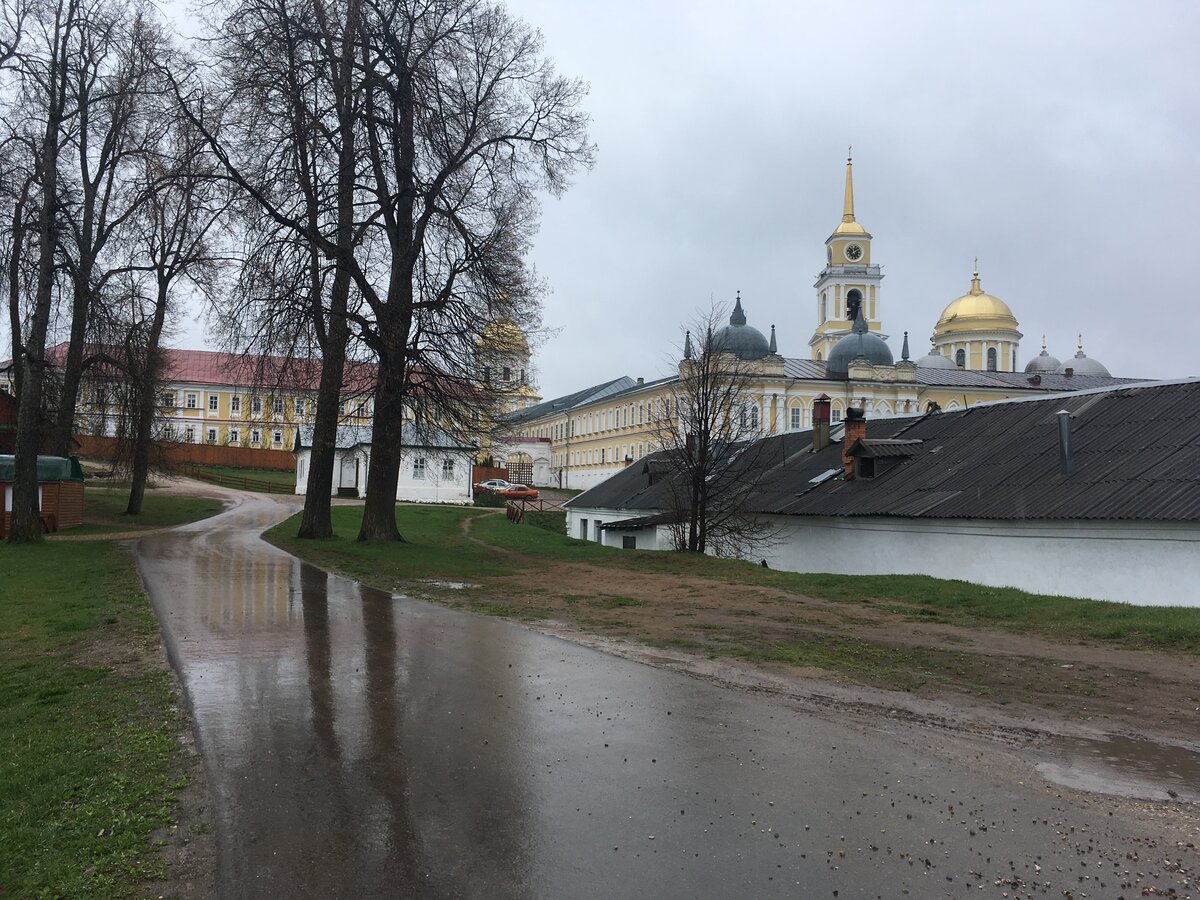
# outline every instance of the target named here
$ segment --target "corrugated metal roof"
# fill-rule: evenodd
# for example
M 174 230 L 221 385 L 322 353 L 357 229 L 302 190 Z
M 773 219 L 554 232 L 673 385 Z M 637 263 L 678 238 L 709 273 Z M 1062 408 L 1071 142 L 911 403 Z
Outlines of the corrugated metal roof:
M 810 432 L 794 433 L 763 440 L 761 453 L 743 455 L 757 463 L 745 476 L 758 480 L 749 506 L 756 512 L 788 515 L 1006 519 L 1200 521 L 1200 380 L 1112 388 L 1099 392 L 1007 401 L 964 410 L 916 417 L 873 420 L 868 423 L 868 441 L 921 440 L 919 452 L 875 478 L 856 480 L 837 476 L 813 485 L 812 479 L 842 464 L 840 444 L 812 453 Z M 669 508 L 666 478 L 650 486 L 645 466 L 633 466 L 571 501 L 570 505 L 651 511 Z M 1072 412 L 1071 435 L 1074 472 L 1066 476 L 1059 469 L 1058 411 Z

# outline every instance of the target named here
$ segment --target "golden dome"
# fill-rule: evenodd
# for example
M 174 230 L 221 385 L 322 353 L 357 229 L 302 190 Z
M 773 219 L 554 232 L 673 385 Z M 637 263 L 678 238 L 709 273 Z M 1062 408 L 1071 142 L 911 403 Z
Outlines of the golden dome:
M 979 274 L 976 270 L 973 277 L 970 291 L 951 302 L 942 313 L 935 328 L 935 335 L 940 336 L 950 333 L 985 331 L 1016 331 L 1018 323 L 1008 305 L 999 298 L 984 292 L 981 287 Z
M 480 344 L 486 351 L 505 354 L 521 354 L 528 355 L 530 351 L 526 337 L 522 330 L 510 322 L 502 320 L 494 320 L 484 328 L 480 338 Z

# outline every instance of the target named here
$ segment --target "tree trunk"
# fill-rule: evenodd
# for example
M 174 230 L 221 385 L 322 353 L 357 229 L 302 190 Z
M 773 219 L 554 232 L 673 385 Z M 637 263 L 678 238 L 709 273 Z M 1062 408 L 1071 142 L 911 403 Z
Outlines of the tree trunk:
M 62 388 L 54 426 L 51 435 L 51 452 L 58 456 L 71 456 L 75 417 L 85 358 L 88 319 L 90 312 L 90 268 L 82 257 L 79 262 L 82 272 L 74 281 L 74 291 L 70 337 L 63 372 Z
M 152 445 L 154 412 L 160 373 L 160 361 L 159 346 L 169 298 L 168 284 L 160 277 L 158 285 L 154 315 L 145 350 L 143 366 L 137 386 L 137 420 L 135 426 L 131 473 L 131 486 L 126 512 L 129 516 L 141 514 L 148 474 Z
M 340 393 L 344 374 L 346 343 L 346 327 L 343 315 L 340 341 L 333 339 L 334 327 L 330 328 L 330 337 L 324 350 L 307 479 L 304 508 L 297 537 L 303 539 L 332 537 L 334 533 L 331 520 L 331 499 Z
M 30 334 L 24 346 L 21 364 L 23 369 L 15 451 L 15 465 L 9 543 L 26 543 L 42 540 L 36 468 L 41 434 L 41 412 L 44 379 L 46 339 L 55 278 L 58 154 L 62 104 L 59 67 L 62 61 L 55 57 L 51 67 L 53 84 L 41 151 L 42 197 L 38 217 L 38 238 L 39 258 L 37 288 Z M 55 55 L 65 54 L 66 32 L 71 27 L 69 23 L 57 27 Z
M 363 518 L 357 541 L 404 541 L 395 522 L 395 509 L 400 460 L 402 452 L 403 404 L 407 371 L 405 348 L 402 343 L 396 352 L 380 355 L 379 376 L 376 390 L 370 462 Z

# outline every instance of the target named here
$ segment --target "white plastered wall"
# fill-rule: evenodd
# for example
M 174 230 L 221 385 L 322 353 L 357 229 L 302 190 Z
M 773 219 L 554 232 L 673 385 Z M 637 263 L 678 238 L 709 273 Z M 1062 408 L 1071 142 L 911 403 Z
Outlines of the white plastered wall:
M 790 571 L 850 574 L 920 574 L 999 587 L 1014 587 L 1035 593 L 1124 602 L 1140 605 L 1200 606 L 1200 525 L 1160 523 L 940 520 L 870 518 L 772 517 L 780 531 L 778 544 L 763 552 L 772 567 Z

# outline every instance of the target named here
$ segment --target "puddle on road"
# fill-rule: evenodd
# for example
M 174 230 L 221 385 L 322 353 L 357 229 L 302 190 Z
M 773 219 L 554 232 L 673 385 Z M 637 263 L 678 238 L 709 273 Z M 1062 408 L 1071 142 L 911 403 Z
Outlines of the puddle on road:
M 1036 769 L 1045 779 L 1076 789 L 1139 799 L 1172 800 L 1200 803 L 1200 754 L 1190 749 L 1133 738 L 1111 736 L 1105 739 L 1058 738 L 1051 743 L 1046 753 L 1049 758 L 1037 764 Z
M 432 579 L 420 579 L 417 583 L 433 587 L 443 588 L 457 590 L 463 590 L 478 586 L 467 582 L 462 582 Z

